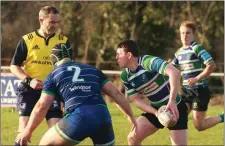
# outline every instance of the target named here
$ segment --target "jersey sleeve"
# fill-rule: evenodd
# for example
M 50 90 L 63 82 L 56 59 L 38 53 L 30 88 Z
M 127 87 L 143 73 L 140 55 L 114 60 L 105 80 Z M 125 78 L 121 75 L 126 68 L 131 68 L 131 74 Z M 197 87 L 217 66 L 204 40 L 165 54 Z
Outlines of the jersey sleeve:
M 168 65 L 168 62 L 161 59 L 162 58 L 152 56 L 148 56 L 143 59 L 145 60 L 143 60 L 141 65 L 147 70 L 150 71 L 154 71 L 160 73 L 160 74 L 165 75 L 165 71 Z
M 172 61 L 171 62 L 174 66 L 178 68 L 179 67 L 179 63 L 178 56 L 179 52 L 183 49 L 181 48 L 179 48 L 176 52 Z
M 23 62 L 26 60 L 27 54 L 27 50 L 28 50 L 25 42 L 23 38 L 18 42 L 16 49 L 16 50 L 12 59 L 11 64 L 12 65 L 22 66 Z
M 55 82 L 54 84 L 54 79 L 52 79 L 52 74 L 49 74 L 46 79 L 43 86 L 42 93 L 50 94 L 51 95 L 56 97 L 57 95 L 57 90 Z
M 110 81 L 106 75 L 101 71 L 100 72 L 100 82 L 101 88 L 108 82 Z
M 128 81 L 127 74 L 128 73 L 124 70 L 121 75 L 121 79 L 126 91 L 128 96 L 130 96 L 136 94 L 137 92 L 131 85 Z
M 213 61 L 213 59 L 209 53 L 200 45 L 197 45 L 193 47 L 193 49 L 198 58 L 206 65 L 207 65 Z

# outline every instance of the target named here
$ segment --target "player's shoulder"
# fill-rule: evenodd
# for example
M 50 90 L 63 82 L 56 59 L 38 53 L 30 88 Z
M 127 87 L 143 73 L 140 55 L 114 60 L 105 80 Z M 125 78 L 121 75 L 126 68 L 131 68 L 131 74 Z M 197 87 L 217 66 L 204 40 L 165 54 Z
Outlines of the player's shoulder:
M 130 69 L 126 68 L 122 70 L 121 77 L 122 81 L 127 81 L 128 80 L 128 76 L 129 70 Z
M 75 63 L 73 64 L 81 69 L 84 69 L 90 71 L 90 73 L 97 72 L 95 71 L 99 72 L 103 72 L 101 70 L 91 65 L 77 62 L 73 62 Z
M 128 68 L 126 68 L 122 70 L 121 76 L 124 75 L 128 74 Z
M 61 33 L 56 32 L 55 34 L 56 35 L 54 36 L 60 40 L 67 40 L 68 38 L 64 35 Z
M 183 49 L 183 47 L 182 47 L 178 48 L 178 49 L 175 53 L 175 57 L 177 57 Z
M 197 51 L 204 49 L 204 47 L 200 44 L 194 41 L 192 42 L 190 48 L 191 46 L 192 50 Z
M 138 59 L 138 63 L 141 64 L 141 62 L 142 62 L 149 59 L 152 59 L 156 56 L 148 55 L 141 55 L 143 56 L 139 56 Z
M 22 36 L 22 38 L 26 41 L 34 39 L 34 38 L 36 35 L 35 31 L 31 32 L 30 32 Z
M 144 56 L 140 56 L 138 59 L 138 64 L 144 66 L 146 66 L 147 65 L 155 59 L 159 57 L 157 57 L 152 55 L 142 55 Z

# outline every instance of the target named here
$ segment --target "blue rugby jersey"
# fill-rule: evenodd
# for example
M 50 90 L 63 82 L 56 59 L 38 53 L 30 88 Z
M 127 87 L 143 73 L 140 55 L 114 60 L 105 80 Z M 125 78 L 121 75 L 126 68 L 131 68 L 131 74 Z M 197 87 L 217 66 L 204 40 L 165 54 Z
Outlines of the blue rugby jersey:
M 104 84 L 110 80 L 103 74 L 103 72 L 96 68 L 89 65 L 82 64 L 73 62 L 67 62 L 63 64 L 62 64 L 52 71 L 52 72 L 47 78 L 44 84 L 44 86 L 42 92 L 53 95 L 61 100 L 65 103 L 65 113 L 69 112 L 73 110 L 78 106 L 82 104 L 102 104 L 105 106 L 106 104 L 102 96 L 101 89 Z
M 206 65 L 212 62 L 213 60 L 211 56 L 201 45 L 194 41 L 193 41 L 190 46 L 186 48 L 184 47 L 180 48 L 175 54 L 175 57 L 172 62 L 174 65 L 180 68 L 182 76 L 183 76 L 183 83 L 184 87 L 189 88 L 197 88 L 200 86 L 207 86 L 208 82 L 207 78 L 205 78 L 199 81 L 194 85 L 192 86 L 188 85 L 188 79 L 191 78 L 198 76 L 204 69 Z
M 152 106 L 159 107 L 162 105 L 166 105 L 168 101 L 169 97 L 170 91 L 169 77 L 165 75 L 165 71 L 167 66 L 168 66 L 168 62 L 165 61 L 157 57 L 152 56 L 148 55 L 145 55 L 138 58 L 138 63 L 139 65 L 135 71 L 131 71 L 131 70 L 127 68 L 122 71 L 121 77 L 122 81 L 127 92 L 128 96 L 134 95 L 134 94 L 138 93 L 148 98 Z M 180 99 L 177 95 L 177 99 L 176 100 L 178 104 L 180 100 Z

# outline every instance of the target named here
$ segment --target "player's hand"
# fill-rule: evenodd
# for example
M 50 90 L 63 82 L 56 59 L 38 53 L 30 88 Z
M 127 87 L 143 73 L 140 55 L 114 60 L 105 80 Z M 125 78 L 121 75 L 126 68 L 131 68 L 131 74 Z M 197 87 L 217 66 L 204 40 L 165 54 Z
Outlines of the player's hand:
M 31 80 L 30 83 L 30 87 L 36 90 L 39 90 L 43 88 L 43 82 L 40 80 L 36 78 L 35 78 Z
M 136 127 L 137 127 L 137 123 L 135 118 L 134 117 L 130 118 L 130 116 L 128 119 L 133 126 Z
M 191 85 L 195 85 L 197 83 L 198 79 L 196 78 L 189 78 L 188 80 L 188 84 Z
M 156 112 L 154 114 L 158 119 L 158 111 L 156 109 Z
M 176 101 L 172 101 L 170 99 L 166 107 L 165 111 L 170 110 L 171 110 L 174 116 L 178 119 L 179 119 L 179 112 L 177 108 L 177 106 L 175 102 Z
M 29 143 L 32 135 L 32 134 L 28 132 L 25 130 L 23 132 L 18 134 L 15 141 L 21 145 L 19 146 L 26 146 L 28 141 Z

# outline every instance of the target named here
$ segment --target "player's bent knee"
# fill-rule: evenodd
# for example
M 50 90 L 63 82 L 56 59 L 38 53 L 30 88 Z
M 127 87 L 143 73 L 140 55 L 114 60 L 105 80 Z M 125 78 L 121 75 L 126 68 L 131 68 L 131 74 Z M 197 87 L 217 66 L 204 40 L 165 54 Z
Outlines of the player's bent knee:
M 62 119 L 59 118 L 52 118 L 47 121 L 49 128 L 50 128 L 54 125 L 59 121 Z
M 60 145 L 71 146 L 76 145 L 72 143 L 63 139 L 56 131 L 54 127 L 54 126 L 48 130 L 44 135 L 41 140 L 39 144 L 41 146 L 41 145 L 45 145 L 49 146 L 52 145 L 50 146 L 55 145 Z
M 194 124 L 194 125 L 196 129 L 196 130 L 200 131 L 204 131 L 205 130 L 204 126 L 203 126 L 200 124 Z
M 133 132 L 129 133 L 129 134 L 127 138 L 128 142 L 129 145 L 133 145 L 139 143 L 136 136 L 135 136 Z

